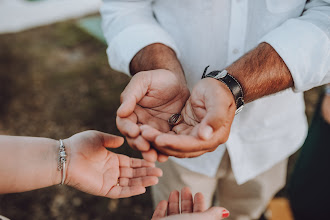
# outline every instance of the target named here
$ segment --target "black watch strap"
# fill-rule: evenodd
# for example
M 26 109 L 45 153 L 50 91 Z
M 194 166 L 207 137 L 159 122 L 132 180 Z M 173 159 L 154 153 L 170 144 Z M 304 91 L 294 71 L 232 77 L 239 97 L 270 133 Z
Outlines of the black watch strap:
M 237 109 L 236 110 L 235 114 L 239 113 L 242 109 L 244 106 L 243 91 L 241 86 L 237 79 L 231 75 L 225 70 L 221 71 L 218 70 L 210 72 L 211 73 L 206 74 L 206 69 L 207 71 L 208 66 L 207 66 L 204 71 L 202 78 L 202 79 L 208 77 L 214 78 L 224 83 L 230 90 L 232 94 L 233 94 Z

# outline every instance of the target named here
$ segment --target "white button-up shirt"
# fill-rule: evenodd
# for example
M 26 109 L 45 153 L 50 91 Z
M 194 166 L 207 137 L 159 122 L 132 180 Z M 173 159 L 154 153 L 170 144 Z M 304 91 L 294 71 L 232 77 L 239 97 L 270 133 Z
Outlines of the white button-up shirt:
M 172 48 L 176 53 L 182 65 L 190 89 L 199 81 L 205 66 L 210 65 L 210 69 L 222 69 L 229 65 L 261 42 L 267 42 L 278 52 L 290 70 L 294 80 L 294 89 L 289 89 L 273 95 L 259 99 L 251 103 L 246 104 L 244 110 L 235 117 L 229 138 L 225 144 L 229 153 L 234 174 L 238 183 L 243 183 L 270 168 L 296 151 L 303 143 L 307 130 L 302 91 L 330 82 L 330 0 L 313 0 L 306 4 L 306 0 L 153 0 L 104 0 L 101 12 L 103 19 L 103 30 L 109 46 L 107 51 L 110 65 L 117 70 L 129 74 L 129 63 L 136 53 L 144 47 L 153 43 L 162 43 Z M 211 176 L 215 175 L 225 148 L 220 145 L 215 152 L 208 153 L 196 158 L 186 159 L 170 158 L 188 169 Z

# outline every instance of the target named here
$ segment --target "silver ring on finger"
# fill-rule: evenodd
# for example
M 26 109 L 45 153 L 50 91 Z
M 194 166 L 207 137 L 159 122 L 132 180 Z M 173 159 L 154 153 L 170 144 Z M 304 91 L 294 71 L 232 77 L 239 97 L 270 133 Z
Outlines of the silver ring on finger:
M 177 114 L 173 114 L 168 120 L 168 124 L 171 126 L 175 126 L 179 124 L 183 121 L 183 118 L 181 114 L 179 113 L 175 113 Z

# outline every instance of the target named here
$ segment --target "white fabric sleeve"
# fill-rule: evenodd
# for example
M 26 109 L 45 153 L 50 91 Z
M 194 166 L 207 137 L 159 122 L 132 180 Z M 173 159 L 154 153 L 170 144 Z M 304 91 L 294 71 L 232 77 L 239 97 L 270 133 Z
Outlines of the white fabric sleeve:
M 267 42 L 274 48 L 284 61 L 291 72 L 294 82 L 294 86 L 293 90 L 297 92 L 305 91 L 317 86 L 328 83 L 330 82 L 330 4 L 330 0 L 314 0 L 306 4 L 305 10 L 302 16 L 287 21 L 277 28 L 273 30 L 263 37 L 260 42 Z
M 102 27 L 108 46 L 107 53 L 109 62 L 112 68 L 121 72 L 123 72 L 129 75 L 129 65 L 135 54 L 148 45 L 155 43 L 161 43 L 173 49 L 179 58 L 179 51 L 174 41 L 168 33 L 164 30 L 163 30 L 154 17 L 152 7 L 152 0 L 103 0 L 103 4 L 100 10 L 102 18 Z

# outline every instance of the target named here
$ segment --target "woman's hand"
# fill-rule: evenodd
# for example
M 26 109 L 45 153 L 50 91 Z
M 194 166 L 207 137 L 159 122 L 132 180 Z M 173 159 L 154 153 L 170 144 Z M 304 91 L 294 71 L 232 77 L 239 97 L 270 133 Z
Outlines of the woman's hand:
M 65 183 L 68 185 L 90 194 L 112 198 L 121 198 L 128 197 L 144 193 L 147 187 L 158 183 L 158 177 L 162 175 L 162 171 L 158 168 L 154 168 L 155 164 L 140 159 L 130 158 L 124 155 L 116 154 L 107 150 L 106 148 L 117 148 L 123 144 L 124 138 L 96 131 L 86 131 L 74 135 L 64 141 L 67 151 L 68 156 L 67 161 L 67 177 Z
M 157 206 L 155 210 L 152 219 L 153 220 L 198 220 L 202 219 L 215 220 L 220 220 L 229 216 L 229 212 L 225 209 L 220 207 L 212 207 L 206 211 L 205 205 L 204 198 L 202 193 L 197 193 L 193 199 L 192 194 L 189 188 L 186 187 L 181 190 L 181 212 L 179 206 L 179 191 L 172 191 L 169 197 L 168 201 L 162 200 Z M 165 216 L 167 211 L 167 217 Z

